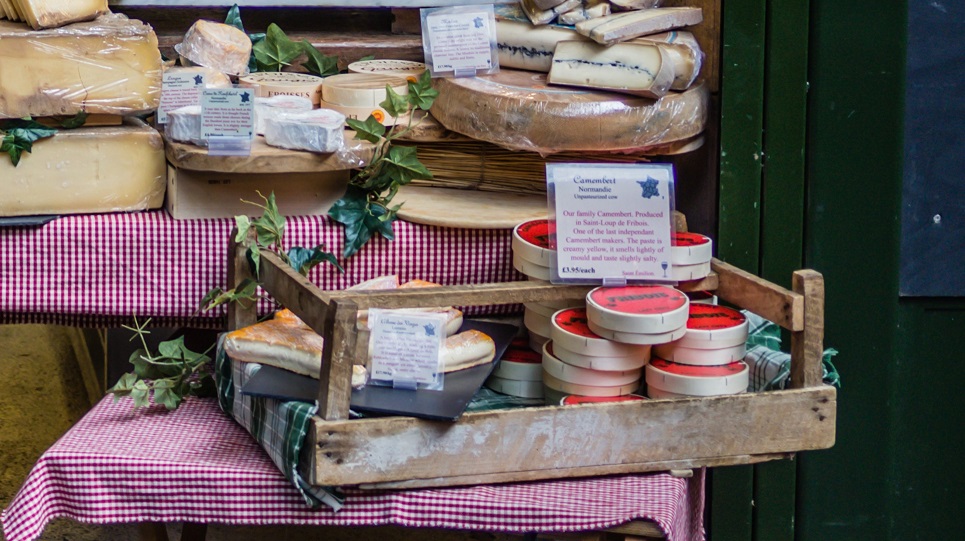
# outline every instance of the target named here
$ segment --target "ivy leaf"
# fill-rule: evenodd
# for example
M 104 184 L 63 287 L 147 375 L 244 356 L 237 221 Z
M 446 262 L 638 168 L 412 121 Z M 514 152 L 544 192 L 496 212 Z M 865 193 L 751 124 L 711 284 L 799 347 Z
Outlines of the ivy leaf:
M 408 147 L 394 146 L 389 149 L 388 155 L 385 159 L 387 173 L 392 176 L 402 185 L 408 184 L 413 179 L 432 179 L 432 173 L 417 159 L 417 149 L 414 147 Z
M 365 56 L 360 58 L 358 61 L 363 61 L 374 60 L 376 56 L 372 55 L 367 55 Z
M 17 166 L 24 152 L 31 152 L 33 143 L 38 140 L 56 135 L 57 130 L 43 125 L 28 119 L 13 119 L 3 122 L 0 126 L 0 131 L 6 132 L 0 143 L 0 151 L 8 154 L 14 166 Z
M 252 50 L 258 69 L 262 71 L 281 71 L 282 67 L 288 65 L 303 53 L 302 45 L 291 40 L 274 22 L 268 26 L 265 39 L 253 45 Z
M 247 254 L 248 258 L 253 270 L 255 276 L 260 276 L 260 250 L 257 243 L 248 249 Z
M 175 386 L 173 382 L 169 380 L 160 380 L 155 382 L 154 387 L 154 397 L 155 403 L 164 405 L 167 410 L 175 410 L 180 404 L 182 400 L 182 396 L 175 391 Z
M 191 381 L 189 394 L 199 397 L 212 397 L 216 395 L 216 386 L 214 380 L 210 375 L 207 374 L 196 380 Z
M 344 272 L 336 257 L 332 254 L 324 251 L 324 245 L 319 245 L 309 250 L 303 247 L 293 247 L 286 253 L 290 264 L 295 270 L 304 276 L 307 276 L 309 271 L 320 263 L 327 262 L 336 267 L 340 272 Z
M 66 119 L 61 122 L 61 127 L 67 129 L 74 129 L 80 127 L 84 125 L 87 119 L 88 115 L 85 111 L 81 111 L 72 117 Z
M 263 247 L 267 247 L 280 244 L 284 236 L 285 228 L 285 220 L 279 211 L 276 202 L 275 196 L 272 191 L 266 199 L 266 204 L 262 207 L 264 211 L 261 217 L 250 223 L 255 228 L 258 239 L 258 244 Z
M 240 13 L 240 9 L 238 5 L 234 4 L 229 10 L 226 16 L 224 23 L 245 32 L 245 29 L 242 22 Z
M 237 233 L 234 240 L 237 243 L 243 243 L 246 239 L 249 230 L 251 226 L 250 218 L 247 216 L 243 216 L 239 215 L 234 218 L 236 223 Z
M 130 394 L 137 380 L 137 376 L 133 373 L 126 373 L 121 376 L 116 384 L 109 391 L 115 395 L 115 400 L 120 396 L 125 396 Z
M 147 360 L 148 354 L 144 349 L 138 349 L 129 357 L 129 362 L 134 365 L 134 374 L 141 379 L 156 379 L 164 376 L 157 367 L 157 366 Z
M 149 394 L 149 389 L 146 383 L 142 380 L 136 382 L 130 393 L 134 401 L 134 408 L 147 407 L 150 403 L 148 398 Z
M 431 82 L 431 76 L 428 70 L 421 75 L 417 81 L 409 81 L 408 86 L 408 100 L 414 107 L 428 111 L 431 107 L 435 99 L 439 96 L 439 92 L 432 87 Z
M 408 112 L 409 106 L 408 101 L 406 97 L 397 93 L 392 87 L 386 84 L 386 99 L 378 105 L 384 109 L 394 118 L 399 118 Z
M 301 43 L 303 50 L 309 60 L 302 64 L 310 73 L 324 77 L 337 74 L 339 72 L 337 63 L 338 59 L 336 56 L 328 56 L 323 54 L 309 42 L 302 39 Z
M 359 250 L 371 237 L 376 232 L 390 240 L 395 239 L 391 224 L 392 218 L 383 222 L 382 217 L 389 213 L 384 206 L 368 203 L 368 191 L 354 186 L 349 186 L 345 196 L 335 203 L 329 211 L 329 216 L 345 226 L 343 257 L 348 258 Z
M 379 142 L 385 133 L 386 129 L 384 125 L 376 119 L 373 115 L 370 115 L 364 122 L 356 119 L 345 119 L 348 126 L 356 131 L 356 139 L 361 139 L 369 142 L 375 144 Z

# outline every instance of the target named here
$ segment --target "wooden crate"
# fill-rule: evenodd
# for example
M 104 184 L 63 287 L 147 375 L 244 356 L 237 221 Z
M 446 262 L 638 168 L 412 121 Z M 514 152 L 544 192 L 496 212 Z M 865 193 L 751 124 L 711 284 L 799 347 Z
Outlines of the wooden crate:
M 796 451 L 830 448 L 835 441 L 836 389 L 822 384 L 823 277 L 812 269 L 794 272 L 792 292 L 714 259 L 713 274 L 704 280 L 680 284 L 682 290 L 715 290 L 720 299 L 763 316 L 791 332 L 791 390 L 702 398 L 668 399 L 559 407 L 551 406 L 464 414 L 457 422 L 441 422 L 402 416 L 349 420 L 351 366 L 356 358 L 365 358 L 367 341 L 356 329 L 356 311 L 372 307 L 384 308 L 485 305 L 583 298 L 591 287 L 523 282 L 387 291 L 321 291 L 274 255 L 262 252 L 261 265 L 263 288 L 326 339 L 318 394 L 319 412 L 313 423 L 302 465 L 312 484 L 372 488 L 404 488 L 465 485 L 746 464 L 788 457 Z M 234 285 L 250 275 L 244 248 L 232 242 L 229 252 L 229 284 Z M 253 308 L 229 307 L 229 325 L 235 329 L 256 322 Z

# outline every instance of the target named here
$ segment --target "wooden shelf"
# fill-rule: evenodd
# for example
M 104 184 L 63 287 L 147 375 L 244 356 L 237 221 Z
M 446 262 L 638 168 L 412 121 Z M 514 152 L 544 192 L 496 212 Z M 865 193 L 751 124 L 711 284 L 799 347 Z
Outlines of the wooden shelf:
M 166 155 L 169 162 L 176 168 L 198 171 L 208 171 L 224 173 L 293 173 L 347 170 L 359 167 L 372 158 L 373 147 L 370 143 L 356 140 L 353 131 L 346 131 L 345 135 L 346 145 L 351 145 L 351 150 L 335 153 L 321 154 L 273 147 L 266 144 L 263 137 L 257 136 L 253 141 L 250 156 L 210 156 L 206 148 L 165 139 Z

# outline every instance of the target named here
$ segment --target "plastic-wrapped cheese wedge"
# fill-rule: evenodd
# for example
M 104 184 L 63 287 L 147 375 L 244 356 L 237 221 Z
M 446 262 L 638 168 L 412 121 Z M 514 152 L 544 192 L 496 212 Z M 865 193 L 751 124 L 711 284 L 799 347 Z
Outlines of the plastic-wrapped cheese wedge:
M 299 96 L 276 95 L 271 97 L 256 97 L 254 101 L 253 113 L 254 119 L 254 130 L 257 135 L 264 135 L 266 127 L 267 119 L 274 115 L 311 111 L 314 107 L 310 99 L 305 97 Z
M 663 0 L 608 0 L 614 10 L 619 11 L 628 11 L 654 8 L 659 7 Z
M 168 139 L 193 144 L 199 146 L 207 146 L 207 141 L 201 137 L 201 119 L 202 107 L 199 105 L 191 105 L 172 110 L 167 112 L 167 118 L 168 122 L 165 125 L 165 135 Z
M 611 14 L 611 5 L 605 0 L 583 0 L 580 6 L 559 16 L 559 23 L 566 25 L 574 25 L 578 23 L 589 19 L 606 16 Z
M 673 8 L 657 8 L 618 13 L 607 16 L 582 21 L 576 25 L 577 32 L 592 39 L 598 43 L 606 45 L 635 38 L 640 36 L 657 33 L 673 29 L 697 24 L 702 21 L 702 12 L 700 8 L 686 7 L 675 7 Z
M 70 115 L 84 111 L 90 114 L 125 115 L 151 111 L 157 108 L 160 96 L 162 66 L 156 35 L 150 26 L 119 14 L 108 14 L 91 21 L 72 24 L 61 28 L 34 31 L 21 24 L 0 21 L 0 80 L 3 88 L 0 92 L 0 118 L 11 118 Z
M 344 145 L 344 134 L 345 116 L 338 112 L 326 109 L 314 109 L 309 111 L 268 116 L 265 119 L 264 133 L 265 141 L 268 145 L 284 148 L 323 153 L 330 153 L 339 150 Z
M 675 76 L 674 66 L 669 56 L 658 44 L 646 42 L 638 43 L 629 42 L 603 46 L 593 42 L 575 41 L 562 41 L 557 44 L 550 71 L 546 79 L 551 83 L 608 90 L 653 98 L 663 97 L 673 84 Z
M 692 137 L 702 132 L 706 124 L 709 93 L 703 84 L 681 93 L 670 93 L 658 100 L 600 91 L 548 86 L 545 74 L 503 69 L 495 75 L 471 78 L 441 78 L 433 80 L 433 85 L 440 93 L 431 110 L 432 115 L 449 130 L 515 150 L 533 151 L 544 155 L 564 151 L 610 151 L 640 149 Z
M 164 197 L 166 173 L 163 140 L 155 129 L 135 119 L 122 126 L 94 127 L 58 131 L 53 137 L 35 141 L 31 153 L 22 155 L 19 166 L 14 166 L 5 154 L 0 161 L 0 178 L 3 186 L 0 198 L 0 216 L 92 213 L 142 210 L 161 207 Z
M 572 10 L 580 6 L 582 0 L 564 0 L 556 5 L 551 7 L 541 8 L 537 4 L 541 0 L 521 0 L 520 5 L 528 18 L 529 18 L 533 25 L 544 25 L 553 21 L 558 15 Z M 546 1 L 542 4 L 546 5 Z
M 249 71 L 248 67 L 252 46 L 251 40 L 245 33 L 231 25 L 204 20 L 198 20 L 187 31 L 182 41 L 174 47 L 177 53 L 191 65 L 198 65 L 216 69 L 230 75 L 247 75 Z
M 652 35 L 642 36 L 630 41 L 631 43 L 646 42 L 656 43 L 665 51 L 674 67 L 674 81 L 670 88 L 679 91 L 686 90 L 695 82 L 702 66 L 704 54 L 692 33 L 685 31 L 672 31 Z
M 109 12 L 107 0 L 9 0 L 15 5 L 21 19 L 28 23 L 34 29 L 42 29 L 55 28 L 76 22 L 88 21 Z

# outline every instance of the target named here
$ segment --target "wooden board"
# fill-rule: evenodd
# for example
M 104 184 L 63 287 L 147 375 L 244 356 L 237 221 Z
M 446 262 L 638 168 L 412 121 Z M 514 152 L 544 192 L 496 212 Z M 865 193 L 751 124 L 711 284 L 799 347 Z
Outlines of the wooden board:
M 341 153 L 322 154 L 278 148 L 267 145 L 262 136 L 256 136 L 253 142 L 250 156 L 210 156 L 206 148 L 165 139 L 166 155 L 171 165 L 180 169 L 226 173 L 290 173 L 336 171 L 354 168 L 370 159 L 372 155 L 372 144 L 355 140 L 353 131 L 348 130 L 345 134 L 346 145 L 352 149 Z
M 474 229 L 511 229 L 522 222 L 547 218 L 547 203 L 546 196 L 426 187 L 404 186 L 392 202 L 397 203 L 405 203 L 398 213 L 399 217 L 410 222 L 435 226 Z

